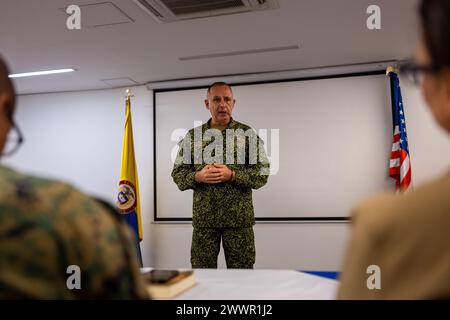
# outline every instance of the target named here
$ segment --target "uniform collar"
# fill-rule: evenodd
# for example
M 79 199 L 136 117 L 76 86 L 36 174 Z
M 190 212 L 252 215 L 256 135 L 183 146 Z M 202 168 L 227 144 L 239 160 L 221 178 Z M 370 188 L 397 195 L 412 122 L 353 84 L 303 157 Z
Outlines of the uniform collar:
M 226 128 L 225 127 L 225 131 L 227 129 L 231 129 L 235 128 L 236 124 L 236 121 L 231 117 L 230 116 L 230 120 Z M 210 129 L 211 127 L 212 118 L 210 118 L 205 125 L 206 130 L 207 129 Z

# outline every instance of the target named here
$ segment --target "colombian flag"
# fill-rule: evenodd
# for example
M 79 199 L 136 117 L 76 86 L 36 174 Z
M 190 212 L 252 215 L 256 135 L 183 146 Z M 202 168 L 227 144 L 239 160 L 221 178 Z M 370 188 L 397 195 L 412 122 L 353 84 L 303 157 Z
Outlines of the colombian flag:
M 126 99 L 125 122 L 122 156 L 121 171 L 118 195 L 117 200 L 117 205 L 123 214 L 124 218 L 134 231 L 138 240 L 136 243 L 139 257 L 142 267 L 142 261 L 139 242 L 143 237 L 140 212 L 140 203 L 138 179 L 134 148 L 131 112 L 130 96 L 129 93 Z

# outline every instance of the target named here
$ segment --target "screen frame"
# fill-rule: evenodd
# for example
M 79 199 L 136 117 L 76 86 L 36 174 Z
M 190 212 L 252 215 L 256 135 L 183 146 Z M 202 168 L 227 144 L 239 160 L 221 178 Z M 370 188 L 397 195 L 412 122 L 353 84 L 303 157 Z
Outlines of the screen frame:
M 176 87 L 172 88 L 156 89 L 153 90 L 153 181 L 154 203 L 154 222 L 171 223 L 182 222 L 187 223 L 192 222 L 192 218 L 182 217 L 158 217 L 157 212 L 157 173 L 156 152 L 157 148 L 156 135 L 156 97 L 157 93 L 176 91 L 183 91 L 199 89 L 207 89 L 209 86 L 204 86 Z M 356 77 L 378 75 L 386 75 L 386 69 L 381 69 L 379 70 L 365 72 L 345 73 L 322 76 L 307 77 L 288 79 L 257 81 L 228 84 L 233 87 L 239 86 L 290 82 L 295 82 L 313 80 Z M 349 222 L 352 218 L 343 216 L 331 217 L 309 217 L 255 217 L 255 221 L 258 223 L 279 223 L 306 222 L 310 223 L 319 222 Z M 392 89 L 390 92 L 392 100 Z

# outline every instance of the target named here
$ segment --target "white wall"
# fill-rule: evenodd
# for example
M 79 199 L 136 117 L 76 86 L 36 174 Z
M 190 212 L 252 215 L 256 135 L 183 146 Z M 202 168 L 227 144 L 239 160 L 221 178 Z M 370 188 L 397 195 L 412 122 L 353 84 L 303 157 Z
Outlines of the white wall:
M 84 191 L 115 203 L 120 173 L 125 107 L 125 89 L 116 89 L 63 93 L 19 96 L 16 120 L 25 135 L 25 143 L 12 159 L 5 159 L 4 163 L 29 173 L 64 180 L 75 185 Z M 153 204 L 153 161 L 152 118 L 152 94 L 144 87 L 136 87 L 131 89 L 135 96 L 132 100 L 132 112 L 135 135 L 135 149 L 138 168 L 143 218 L 144 241 L 142 247 L 144 254 L 144 264 L 150 265 L 152 251 L 150 247 Z
M 16 121 L 25 133 L 26 142 L 22 149 L 11 159 L 5 159 L 5 163 L 27 172 L 67 180 L 87 192 L 115 201 L 119 176 L 124 117 L 124 89 L 119 89 L 20 96 Z M 190 267 L 190 246 L 192 227 L 188 224 L 152 224 L 153 214 L 152 93 L 143 87 L 132 88 L 135 97 L 132 101 L 133 124 L 142 204 L 144 239 L 142 246 L 144 265 L 163 268 Z M 328 270 L 339 270 L 349 231 L 348 224 L 314 223 L 306 224 L 256 224 L 255 229 L 257 245 L 257 259 L 256 268 L 276 268 Z M 434 123 L 418 93 L 404 86 L 403 92 L 412 163 L 413 179 L 415 186 L 444 171 L 450 162 L 450 140 Z M 218 266 L 225 267 L 222 252 Z
M 339 270 L 348 234 L 348 223 L 301 223 L 275 224 L 257 223 L 255 227 L 256 255 L 256 263 L 255 268 L 273 269 L 319 270 Z M 170 267 L 175 268 L 190 267 L 190 248 L 192 229 L 191 225 L 181 224 L 170 225 L 166 224 L 158 224 L 153 230 L 153 237 L 155 242 L 154 261 L 156 267 Z M 219 268 L 225 268 L 225 262 L 222 248 L 219 258 Z

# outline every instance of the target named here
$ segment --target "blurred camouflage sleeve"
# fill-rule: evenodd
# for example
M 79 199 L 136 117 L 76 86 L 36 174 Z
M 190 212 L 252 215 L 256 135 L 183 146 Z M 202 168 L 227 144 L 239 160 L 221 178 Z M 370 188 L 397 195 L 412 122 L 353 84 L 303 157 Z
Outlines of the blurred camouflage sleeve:
M 5 171 L 4 176 L 11 175 L 11 179 L 3 179 L 0 184 L 3 189 L 0 198 L 0 298 L 53 299 L 143 299 L 148 298 L 145 285 L 141 276 L 131 231 L 97 202 L 66 184 L 41 179 L 27 178 Z M 68 288 L 69 279 L 73 273 L 68 271 L 68 266 L 77 266 L 79 270 L 81 288 Z
M 247 165 L 239 165 L 235 171 L 235 184 L 242 187 L 246 187 L 254 189 L 259 189 L 267 183 L 270 172 L 270 164 L 268 158 L 264 149 L 264 144 L 263 140 L 258 137 L 258 146 L 257 151 L 258 161 L 247 161 Z M 247 150 L 247 156 L 249 153 Z
M 182 191 L 189 189 L 194 189 L 197 185 L 195 179 L 195 175 L 196 171 L 193 162 L 193 158 L 191 155 L 191 135 L 192 134 L 188 133 L 183 140 L 179 142 L 179 149 L 177 155 L 171 175 L 178 188 Z
M 148 299 L 148 295 L 140 269 L 135 244 L 135 238 L 130 228 L 97 202 L 76 191 L 71 191 L 60 211 L 67 212 L 67 221 L 61 222 L 60 229 L 66 241 L 69 263 L 75 264 L 80 260 L 82 290 L 73 290 L 80 298 L 97 299 Z M 80 204 L 77 210 L 72 207 L 74 203 Z M 73 230 L 70 233 L 64 230 Z

